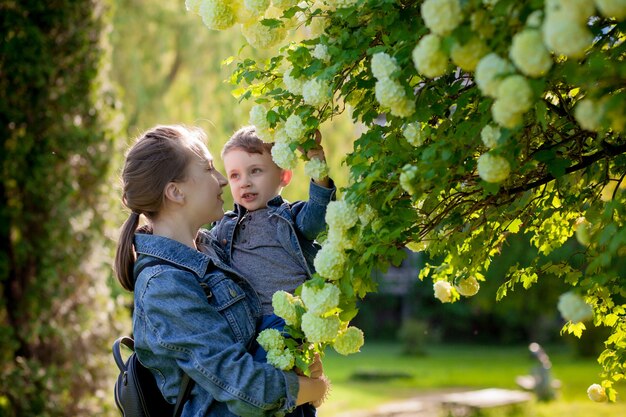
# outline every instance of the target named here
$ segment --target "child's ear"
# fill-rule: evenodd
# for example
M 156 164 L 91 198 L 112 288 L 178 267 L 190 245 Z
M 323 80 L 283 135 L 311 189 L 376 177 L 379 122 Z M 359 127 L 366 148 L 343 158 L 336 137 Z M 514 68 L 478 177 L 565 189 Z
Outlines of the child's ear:
M 183 204 L 185 199 L 184 194 L 177 184 L 173 182 L 169 182 L 166 186 L 164 191 L 164 195 L 166 199 L 178 204 Z
M 281 173 L 281 179 L 280 186 L 283 187 L 287 186 L 290 182 L 292 178 L 293 174 L 291 170 L 284 169 Z

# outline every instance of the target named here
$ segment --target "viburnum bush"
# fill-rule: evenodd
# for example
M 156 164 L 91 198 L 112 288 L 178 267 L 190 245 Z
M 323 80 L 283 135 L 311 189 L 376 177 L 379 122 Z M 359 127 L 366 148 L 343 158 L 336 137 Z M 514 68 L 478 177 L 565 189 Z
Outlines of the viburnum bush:
M 249 118 L 264 139 L 278 142 L 273 154 L 279 166 L 292 167 L 314 143 L 314 130 L 340 113 L 348 111 L 355 122 L 365 126 L 345 160 L 350 172 L 349 184 L 342 190 L 342 198 L 328 207 L 328 233 L 315 262 L 317 276 L 295 295 L 279 302 L 292 318 L 287 330 L 294 336 L 307 338 L 318 351 L 331 344 L 342 354 L 358 350 L 363 333 L 346 325 L 356 314 L 356 299 L 376 289 L 369 272 L 403 260 L 403 247 L 424 251 L 443 262 L 425 267 L 420 277 L 433 279 L 436 297 L 448 303 L 476 293 L 491 264 L 510 234 L 526 234 L 541 254 L 529 264 L 512 266 L 496 297 L 501 298 L 520 283 L 526 289 L 540 279 L 562 279 L 591 308 L 594 325 L 609 327 L 612 331 L 599 361 L 603 368 L 601 385 L 593 386 L 593 399 L 616 399 L 615 382 L 624 378 L 626 358 L 626 282 L 623 258 L 626 253 L 626 138 L 626 66 L 625 57 L 626 0 L 309 0 L 301 1 L 206 0 L 186 2 L 209 28 L 221 30 L 237 24 L 252 47 L 271 48 L 271 58 L 260 62 L 245 56 L 226 60 L 236 64 L 231 80 L 238 98 L 256 102 Z M 566 259 L 556 261 L 548 256 L 574 236 L 579 241 L 578 250 Z M 585 324 L 570 320 L 562 330 L 580 335 Z

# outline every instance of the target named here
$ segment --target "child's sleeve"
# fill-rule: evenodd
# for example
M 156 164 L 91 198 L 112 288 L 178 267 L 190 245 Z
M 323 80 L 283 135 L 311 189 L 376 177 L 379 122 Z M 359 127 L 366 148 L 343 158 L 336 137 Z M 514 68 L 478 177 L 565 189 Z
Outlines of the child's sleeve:
M 336 193 L 336 188 L 332 179 L 329 179 L 330 183 L 330 188 L 322 187 L 311 180 L 309 187 L 309 201 L 300 201 L 293 204 L 291 208 L 295 218 L 295 226 L 300 233 L 308 240 L 314 240 L 326 227 L 325 217 L 328 204 L 335 199 Z

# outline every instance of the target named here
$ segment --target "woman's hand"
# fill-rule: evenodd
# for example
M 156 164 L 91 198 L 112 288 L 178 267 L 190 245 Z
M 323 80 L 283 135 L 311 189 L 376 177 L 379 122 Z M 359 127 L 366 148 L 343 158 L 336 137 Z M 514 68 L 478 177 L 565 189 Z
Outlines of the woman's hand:
M 319 378 L 323 376 L 323 365 L 321 360 L 319 354 L 315 353 L 314 361 L 310 364 L 308 370 L 309 368 L 310 377 L 313 378 Z

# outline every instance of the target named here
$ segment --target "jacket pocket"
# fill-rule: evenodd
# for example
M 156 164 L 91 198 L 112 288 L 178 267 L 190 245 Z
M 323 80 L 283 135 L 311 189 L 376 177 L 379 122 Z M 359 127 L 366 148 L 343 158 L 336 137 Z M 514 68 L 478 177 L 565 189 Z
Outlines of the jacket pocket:
M 224 279 L 217 282 L 212 282 L 205 288 L 205 292 L 208 302 L 221 314 L 226 318 L 237 340 L 247 346 L 254 336 L 255 330 L 253 315 L 244 291 L 243 289 L 230 279 Z

